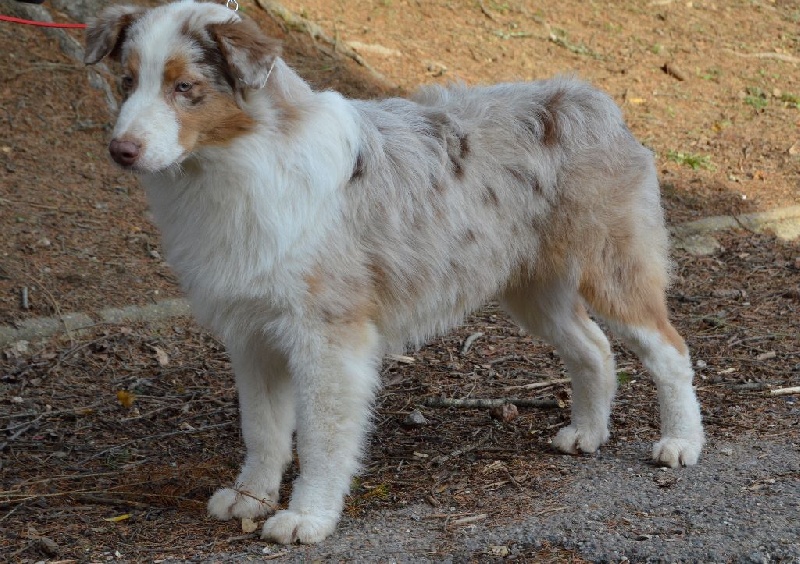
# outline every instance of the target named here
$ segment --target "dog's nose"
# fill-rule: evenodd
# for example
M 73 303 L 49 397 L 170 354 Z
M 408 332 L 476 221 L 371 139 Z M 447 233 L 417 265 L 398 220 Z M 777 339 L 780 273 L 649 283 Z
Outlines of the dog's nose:
M 114 139 L 110 142 L 109 149 L 110 154 L 114 161 L 123 166 L 129 167 L 133 165 L 137 160 L 140 154 L 141 145 L 129 140 L 124 140 Z

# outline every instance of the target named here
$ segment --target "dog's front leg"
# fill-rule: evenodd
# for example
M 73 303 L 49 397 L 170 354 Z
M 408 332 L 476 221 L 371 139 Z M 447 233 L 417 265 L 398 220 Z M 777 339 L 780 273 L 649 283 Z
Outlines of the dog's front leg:
M 289 508 L 278 512 L 264 524 L 262 538 L 282 543 L 317 543 L 335 531 L 353 475 L 357 472 L 370 425 L 372 403 L 378 383 L 379 339 L 374 327 L 368 322 L 354 327 L 340 328 L 346 335 L 325 335 L 322 340 L 327 343 L 297 359 L 298 364 L 290 367 L 296 387 L 297 409 L 297 447 L 301 473 L 294 483 Z
M 237 345 L 228 347 L 236 379 L 240 406 L 242 433 L 246 449 L 246 458 L 240 473 L 233 487 L 219 489 L 211 498 L 208 505 L 208 512 L 214 517 L 224 520 L 232 518 L 257 518 L 274 512 L 277 506 L 280 482 L 284 469 L 291 461 L 292 436 L 294 427 L 294 392 L 285 361 L 278 354 L 270 354 L 261 344 L 249 342 L 246 346 Z

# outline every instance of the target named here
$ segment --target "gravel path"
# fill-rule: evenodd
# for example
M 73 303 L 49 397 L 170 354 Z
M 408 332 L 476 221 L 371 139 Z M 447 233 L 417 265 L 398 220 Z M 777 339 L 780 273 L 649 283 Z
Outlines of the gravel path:
M 592 457 L 564 458 L 570 473 L 566 486 L 543 496 L 539 516 L 506 516 L 500 524 L 491 516 L 476 524 L 444 528 L 442 513 L 448 509 L 419 505 L 395 511 L 372 512 L 358 520 L 344 518 L 336 534 L 318 546 L 285 548 L 254 542 L 246 553 L 215 554 L 213 558 L 236 561 L 267 556 L 280 557 L 293 562 L 325 560 L 400 562 L 462 562 L 512 556 L 539 561 L 547 547 L 563 547 L 573 554 L 555 553 L 555 562 L 577 556 L 593 562 L 800 562 L 800 444 L 789 442 L 745 442 L 709 444 L 699 466 L 676 470 L 652 467 L 644 457 L 648 447 L 642 443 L 627 444 Z

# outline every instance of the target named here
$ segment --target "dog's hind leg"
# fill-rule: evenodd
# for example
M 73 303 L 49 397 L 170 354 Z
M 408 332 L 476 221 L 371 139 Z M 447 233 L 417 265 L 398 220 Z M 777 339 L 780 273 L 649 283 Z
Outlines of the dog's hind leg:
M 332 327 L 292 357 L 294 361 L 290 366 L 297 396 L 297 449 L 301 473 L 295 481 L 288 509 L 279 511 L 264 524 L 261 537 L 284 544 L 320 542 L 333 532 L 340 517 L 353 475 L 358 471 L 371 419 L 371 408 L 379 381 L 380 339 L 374 325 L 367 321 Z
M 684 341 L 669 321 L 666 300 L 666 289 L 668 277 L 667 236 L 659 207 L 640 205 L 638 213 L 619 219 L 603 240 L 601 251 L 584 264 L 580 284 L 580 292 L 594 312 L 607 321 L 610 327 L 641 360 L 653 377 L 657 386 L 661 421 L 661 438 L 653 447 L 653 460 L 671 467 L 696 464 L 704 441 L 700 410 L 692 385 L 693 373 L 689 353 Z M 648 182 L 656 183 L 654 172 Z
M 602 331 L 589 317 L 576 288 L 567 280 L 554 280 L 546 283 L 536 283 L 507 291 L 502 298 L 503 305 L 523 327 L 552 344 L 562 359 L 572 380 L 573 397 L 572 418 L 570 425 L 560 430 L 553 440 L 553 445 L 561 451 L 569 453 L 592 453 L 609 438 L 608 424 L 613 397 L 616 389 L 615 366 L 609 343 Z
M 291 461 L 292 436 L 294 427 L 294 394 L 285 361 L 276 354 L 268 354 L 256 343 L 248 343 L 252 346 L 241 351 L 235 347 L 229 347 L 237 386 L 240 408 L 242 433 L 246 449 L 246 457 L 240 473 L 233 487 L 220 489 L 211 498 L 208 505 L 209 514 L 219 519 L 242 518 L 257 518 L 274 512 L 277 506 L 280 482 L 285 468 Z
M 655 443 L 652 454 L 653 460 L 657 463 L 672 467 L 697 464 L 704 441 L 699 404 L 692 386 L 693 373 L 689 353 L 683 339 L 669 322 L 666 307 L 660 297 L 654 296 L 652 307 L 645 315 L 633 320 L 608 318 L 608 322 L 612 329 L 639 358 L 654 378 L 657 388 L 660 412 L 661 439 Z

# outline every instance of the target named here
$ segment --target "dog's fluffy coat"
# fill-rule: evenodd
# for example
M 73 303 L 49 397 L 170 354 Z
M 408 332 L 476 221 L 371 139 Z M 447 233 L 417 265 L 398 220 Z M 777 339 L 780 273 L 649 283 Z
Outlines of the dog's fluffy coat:
M 273 510 L 283 470 L 290 460 L 294 430 L 301 469 L 288 507 L 265 521 L 263 536 L 281 542 L 317 542 L 333 532 L 363 447 L 383 353 L 446 331 L 487 300 L 496 297 L 522 326 L 556 346 L 574 382 L 572 422 L 555 436 L 553 444 L 564 452 L 594 452 L 608 437 L 608 420 L 617 378 L 608 341 L 586 310 L 602 318 L 638 354 L 657 382 L 663 435 L 652 451 L 655 461 L 669 466 L 696 463 L 704 440 L 688 351 L 667 318 L 668 244 L 652 155 L 631 136 L 614 101 L 583 83 L 569 78 L 477 88 L 427 87 L 410 100 L 350 101 L 333 92 L 314 92 L 279 58 L 276 44 L 225 6 L 185 1 L 149 10 L 125 7 L 109 8 L 88 26 L 86 60 L 91 64 L 109 55 L 122 61 L 125 97 L 110 147 L 115 161 L 141 174 L 169 261 L 179 275 L 197 317 L 223 339 L 231 356 L 239 394 L 246 459 L 234 488 L 222 488 L 209 500 L 209 513 L 220 518 L 263 516 Z

